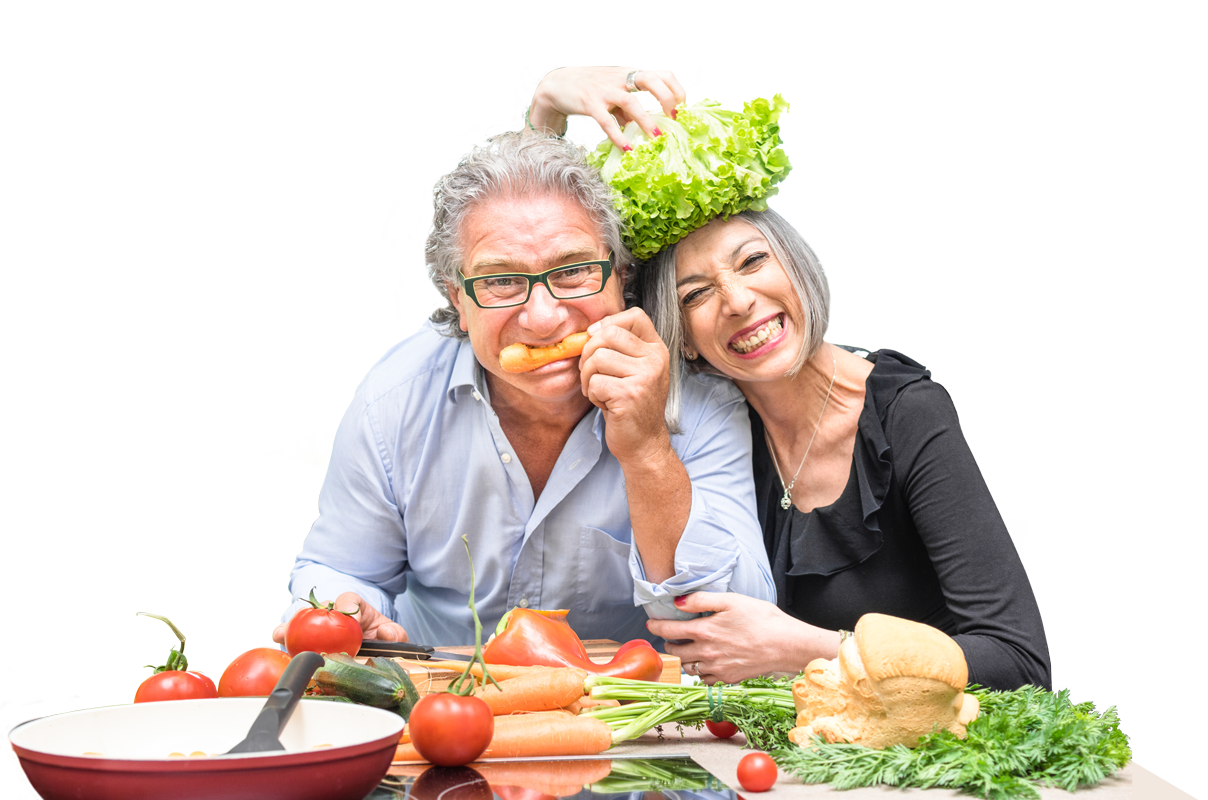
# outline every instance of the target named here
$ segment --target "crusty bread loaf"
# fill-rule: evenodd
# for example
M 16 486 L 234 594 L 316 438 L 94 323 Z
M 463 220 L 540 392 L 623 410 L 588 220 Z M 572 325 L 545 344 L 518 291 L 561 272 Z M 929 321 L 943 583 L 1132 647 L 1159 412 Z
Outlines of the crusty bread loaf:
M 930 678 L 942 681 L 955 688 L 963 689 L 968 682 L 967 664 L 961 649 L 951 637 L 928 625 L 883 614 L 869 613 L 858 619 L 854 634 L 865 672 L 874 683 L 888 678 L 905 676 Z
M 830 661 L 817 659 L 806 668 L 805 676 L 794 683 L 794 702 L 798 711 L 797 726 L 790 734 L 791 741 L 808 747 L 812 737 L 818 736 L 829 742 L 846 741 L 880 749 L 898 743 L 913 747 L 920 737 L 942 728 L 964 737 L 967 725 L 978 713 L 977 699 L 962 692 L 967 681 L 967 666 L 961 648 L 948 636 L 928 625 L 880 614 L 867 614 L 858 621 L 854 635 L 842 642 L 838 658 Z

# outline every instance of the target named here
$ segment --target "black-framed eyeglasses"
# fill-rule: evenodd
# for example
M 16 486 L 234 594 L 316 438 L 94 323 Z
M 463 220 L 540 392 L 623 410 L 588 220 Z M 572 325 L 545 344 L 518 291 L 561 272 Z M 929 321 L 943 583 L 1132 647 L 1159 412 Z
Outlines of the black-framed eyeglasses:
M 593 295 L 602 291 L 612 272 L 611 253 L 609 259 L 577 263 L 558 267 L 538 274 L 524 273 L 498 273 L 468 278 L 459 271 L 465 293 L 481 308 L 502 308 L 522 305 L 527 302 L 535 285 L 544 285 L 552 297 L 559 299 L 576 299 Z

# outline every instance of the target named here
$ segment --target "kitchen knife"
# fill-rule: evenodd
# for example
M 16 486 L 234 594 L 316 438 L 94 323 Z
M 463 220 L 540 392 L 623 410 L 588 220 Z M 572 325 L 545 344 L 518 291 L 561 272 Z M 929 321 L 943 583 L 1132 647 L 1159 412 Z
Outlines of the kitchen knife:
M 360 657 L 379 657 L 402 658 L 420 660 L 433 660 L 470 661 L 473 656 L 462 654 L 435 650 L 431 646 L 376 640 L 363 640 L 361 647 L 357 654 Z

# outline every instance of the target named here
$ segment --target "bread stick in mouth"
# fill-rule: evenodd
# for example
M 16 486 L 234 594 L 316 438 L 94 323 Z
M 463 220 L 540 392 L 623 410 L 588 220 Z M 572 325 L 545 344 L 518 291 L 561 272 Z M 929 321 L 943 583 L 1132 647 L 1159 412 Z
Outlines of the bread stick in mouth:
M 521 373 L 533 370 L 552 362 L 576 357 L 580 355 L 589 338 L 587 332 L 577 332 L 569 335 L 560 342 L 547 346 L 533 347 L 520 343 L 509 345 L 500 352 L 500 365 L 503 370 L 510 373 Z

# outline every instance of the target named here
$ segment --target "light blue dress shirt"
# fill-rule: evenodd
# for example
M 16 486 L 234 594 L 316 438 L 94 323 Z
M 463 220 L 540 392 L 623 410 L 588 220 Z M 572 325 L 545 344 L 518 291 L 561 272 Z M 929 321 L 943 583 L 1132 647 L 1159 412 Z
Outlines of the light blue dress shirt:
M 603 413 L 594 408 L 575 427 L 538 499 L 489 402 L 484 374 L 469 343 L 443 336 L 427 325 L 389 351 L 364 379 L 340 425 L 319 502 L 319 512 L 293 568 L 289 587 L 294 598 L 306 597 L 313 586 L 324 601 L 350 590 L 404 626 L 412 642 L 440 645 L 473 644 L 474 628 L 468 607 L 470 568 L 461 537 L 466 534 L 474 557 L 476 606 L 487 635 L 508 608 L 570 609 L 569 622 L 583 639 L 654 639 L 644 628 L 647 617 L 676 617 L 673 597 L 693 591 L 732 591 L 774 601 L 774 587 L 756 515 L 747 406 L 738 390 L 724 378 L 690 377 L 684 391 L 682 432 L 671 440 L 692 481 L 692 511 L 675 553 L 675 576 L 659 584 L 648 582 L 634 544 L 621 466 L 606 448 Z M 284 619 L 303 605 L 296 599 Z

